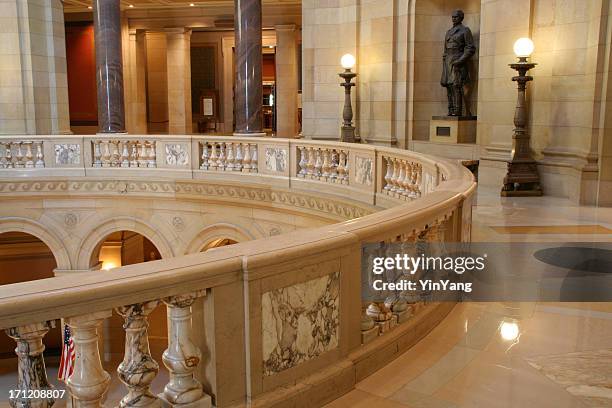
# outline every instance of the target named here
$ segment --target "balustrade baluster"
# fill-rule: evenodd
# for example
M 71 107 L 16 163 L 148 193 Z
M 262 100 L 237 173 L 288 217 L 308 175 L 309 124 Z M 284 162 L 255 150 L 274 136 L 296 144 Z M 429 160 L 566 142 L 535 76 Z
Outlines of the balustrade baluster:
M 148 302 L 119 307 L 115 310 L 125 319 L 125 352 L 123 361 L 117 369 L 119 379 L 127 386 L 128 394 L 122 398 L 119 404 L 120 408 L 135 407 L 161 407 L 161 401 L 150 390 L 150 385 L 159 371 L 159 365 L 151 356 L 148 337 L 148 325 L 147 317 L 159 303 L 157 300 Z
M 43 142 L 41 141 L 37 141 L 36 143 L 35 141 L 36 149 L 36 158 L 35 167 L 38 168 L 43 168 L 45 167 L 43 151 Z
M 422 171 L 422 166 L 417 164 L 416 168 L 415 183 L 414 181 L 415 189 L 415 193 L 416 197 L 421 197 L 422 192 L 421 191 Z
M 15 158 L 15 168 L 24 168 L 25 166 L 23 159 L 22 144 L 22 142 L 16 142 L 17 150 Z
M 226 170 L 229 171 L 233 171 L 234 169 L 234 161 L 235 159 L 234 154 L 233 143 L 226 142 L 225 145 L 226 145 L 227 159 Z
M 396 193 L 401 197 L 403 197 L 406 191 L 404 188 L 404 180 L 406 177 L 405 161 L 401 160 L 400 159 L 398 164 L 399 168 L 399 171 L 397 183 L 397 188 Z
M 204 141 L 205 142 L 200 142 L 201 148 L 202 146 L 202 151 L 200 169 L 203 170 L 208 170 L 209 168 L 209 157 L 208 142 Z
M 236 143 L 236 154 L 235 158 L 234 171 L 241 171 L 243 167 L 242 163 L 243 159 L 242 148 L 242 144 L 240 143 Z
M 147 143 L 149 148 L 149 153 L 147 157 L 147 167 L 150 168 L 156 168 L 156 141 L 147 141 L 144 143 Z
M 330 181 L 334 183 L 338 183 L 338 170 L 337 172 L 339 155 L 336 150 L 332 150 L 331 153 L 330 174 Z
M 72 396 L 72 408 L 102 407 L 101 401 L 110 384 L 110 374 L 103 369 L 100 357 L 98 343 L 98 330 L 105 319 L 111 316 L 111 311 L 105 311 L 85 315 L 67 318 L 66 322 L 71 329 L 75 352 L 74 371 L 65 383 Z
M 120 141 L 121 156 L 120 158 L 121 164 L 119 165 L 123 168 L 127 168 L 130 166 L 129 155 L 128 146 L 129 142 L 127 141 Z
M 396 185 L 398 174 L 398 170 L 397 161 L 395 158 L 391 158 L 392 167 L 392 171 L 390 181 L 390 185 L 389 192 L 390 192 L 392 196 L 393 194 L 396 190 Z
M 147 167 L 148 163 L 146 148 L 146 142 L 144 141 L 138 141 L 138 167 Z
M 102 167 L 109 167 L 111 162 L 111 157 L 110 142 L 108 141 L 103 141 L 103 146 L 102 163 Z
M 114 140 L 110 142 L 112 146 L 111 167 L 120 167 L 121 163 L 120 158 L 120 154 L 119 145 L 118 147 L 119 142 L 118 140 Z
M 93 145 L 93 167 L 98 167 L 96 168 L 102 167 L 102 163 L 101 142 L 100 140 L 94 140 L 96 141 L 92 141 Z
M 135 141 L 131 141 L 129 142 L 131 151 L 130 156 L 130 167 L 134 168 L 138 167 L 138 149 L 137 142 Z
M 298 164 L 299 169 L 297 175 L 298 178 L 304 178 L 307 173 L 307 161 L 305 155 L 305 147 L 301 146 L 298 146 L 298 150 L 300 157 Z
M 33 168 L 34 166 L 32 148 L 32 143 L 31 141 L 27 141 L 22 143 L 25 145 L 25 151 L 26 149 L 25 156 L 24 167 L 27 168 Z
M 404 161 L 403 160 L 404 172 L 404 176 L 401 181 L 402 191 L 403 196 L 407 199 L 410 198 L 411 186 L 411 182 L 410 182 L 412 171 L 412 166 L 410 162 Z
M 321 174 L 322 165 L 321 150 L 317 148 L 316 150 L 315 148 L 316 157 L 314 167 L 314 178 L 319 179 L 322 173 Z
M 8 148 L 10 148 L 8 143 L 0 142 L 0 146 L 2 146 L 3 150 L 2 155 L 0 159 L 0 168 L 8 168 L 6 157 L 6 152 Z
M 217 170 L 218 164 L 217 147 L 217 143 L 213 141 L 212 143 L 211 141 L 211 153 L 209 163 L 210 170 Z
M 314 178 L 315 174 L 315 161 L 316 161 L 313 147 L 309 146 L 307 149 L 308 154 L 307 173 L 308 178 Z
M 253 144 L 253 151 L 251 157 L 251 172 L 257 173 L 258 171 L 258 148 L 257 144 Z M 249 149 L 251 145 L 249 143 Z
M 225 144 L 222 142 L 219 143 L 220 149 L 217 165 L 219 171 L 220 170 L 225 171 L 226 165 L 226 159 Z
M 331 174 L 330 170 L 331 168 L 331 164 L 329 154 L 330 154 L 329 149 L 325 149 L 321 152 L 323 157 L 321 171 L 322 169 L 322 177 L 325 181 L 329 181 Z
M 385 183 L 385 185 L 383 189 L 384 190 L 388 192 L 391 188 L 392 170 L 392 165 L 391 158 L 385 156 L 384 160 L 386 160 L 386 172 L 384 177 Z
M 346 154 L 342 149 L 339 154 L 338 165 L 337 167 L 338 177 L 339 182 L 342 184 L 345 182 L 345 178 L 347 173 L 346 162 Z
M 163 393 L 158 396 L 170 405 L 183 404 L 197 404 L 202 407 L 210 407 L 210 397 L 204 393 L 200 382 L 195 379 L 194 373 L 201 360 L 201 350 L 193 343 L 191 334 L 192 330 L 192 312 L 191 307 L 196 298 L 204 295 L 204 291 L 184 295 L 168 297 L 162 300 L 167 305 L 168 319 L 168 349 L 164 351 L 162 359 L 169 372 L 169 381 Z
M 248 143 L 244 144 L 244 159 L 243 172 L 250 172 L 251 168 L 251 155 L 250 146 Z
M 43 354 L 45 347 L 43 343 L 43 338 L 52 326 L 50 322 L 44 322 L 11 328 L 6 330 L 7 335 L 15 340 L 17 344 L 15 351 L 18 359 L 18 383 L 19 397 L 9 400 L 10 405 L 14 408 L 45 408 L 50 407 L 54 404 L 55 400 L 51 395 L 40 398 L 40 393 L 37 398 L 34 390 L 53 390 L 54 388 L 48 381 Z M 29 398 L 30 393 L 34 394 L 35 398 Z

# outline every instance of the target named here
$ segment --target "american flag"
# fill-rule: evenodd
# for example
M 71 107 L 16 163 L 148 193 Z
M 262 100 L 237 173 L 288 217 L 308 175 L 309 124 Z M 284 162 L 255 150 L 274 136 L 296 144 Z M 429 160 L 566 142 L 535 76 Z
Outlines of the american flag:
M 58 379 L 64 381 L 68 379 L 72 373 L 74 368 L 75 356 L 74 343 L 71 334 L 69 326 L 65 324 L 64 327 L 64 338 L 61 359 L 60 365 L 58 373 Z

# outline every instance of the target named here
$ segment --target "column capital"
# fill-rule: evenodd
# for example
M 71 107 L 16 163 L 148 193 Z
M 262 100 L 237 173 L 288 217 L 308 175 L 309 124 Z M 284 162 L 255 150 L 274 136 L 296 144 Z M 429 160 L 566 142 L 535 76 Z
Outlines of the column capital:
M 191 35 L 192 31 L 191 28 L 185 27 L 171 27 L 169 28 L 164 28 L 163 31 L 167 34 L 186 34 Z
M 278 31 L 295 31 L 297 27 L 296 24 L 281 24 L 279 25 L 275 25 L 275 30 Z

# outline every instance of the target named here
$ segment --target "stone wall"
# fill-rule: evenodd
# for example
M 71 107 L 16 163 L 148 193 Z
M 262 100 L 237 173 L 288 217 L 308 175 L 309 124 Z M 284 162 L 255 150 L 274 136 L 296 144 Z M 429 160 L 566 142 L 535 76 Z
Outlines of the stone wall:
M 5 0 L 0 3 L 0 23 L 3 27 L 0 37 L 0 134 L 49 134 L 70 133 L 69 118 L 63 7 L 60 0 Z
M 516 85 L 510 81 L 513 72 L 506 65 L 514 60 L 512 46 L 517 38 L 527 36 L 533 39 L 536 48 L 531 59 L 539 65 L 529 73 L 535 78 L 528 88 L 530 124 L 534 154 L 539 163 L 539 170 L 545 194 L 566 197 L 574 201 L 589 204 L 604 203 L 605 192 L 598 197 L 602 185 L 599 181 L 600 172 L 605 179 L 611 165 L 603 154 L 609 136 L 605 136 L 607 68 L 610 44 L 608 2 L 599 0 L 588 1 L 576 0 L 559 1 L 547 0 L 496 0 L 483 2 L 481 38 L 478 141 L 481 146 L 481 183 L 500 186 L 511 150 L 514 106 L 516 101 Z

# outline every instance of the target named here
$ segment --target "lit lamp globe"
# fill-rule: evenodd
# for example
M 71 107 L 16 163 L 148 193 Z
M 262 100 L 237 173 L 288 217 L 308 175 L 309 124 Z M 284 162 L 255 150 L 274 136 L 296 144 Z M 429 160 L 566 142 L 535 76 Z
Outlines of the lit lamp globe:
M 341 57 L 341 66 L 346 70 L 350 70 L 355 66 L 356 60 L 354 56 L 350 54 L 346 54 Z
M 527 38 L 519 38 L 514 44 L 513 48 L 515 54 L 519 59 L 519 61 L 526 61 L 530 57 L 534 50 L 534 45 L 531 39 Z

